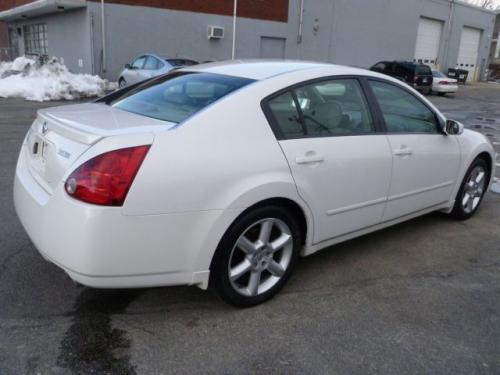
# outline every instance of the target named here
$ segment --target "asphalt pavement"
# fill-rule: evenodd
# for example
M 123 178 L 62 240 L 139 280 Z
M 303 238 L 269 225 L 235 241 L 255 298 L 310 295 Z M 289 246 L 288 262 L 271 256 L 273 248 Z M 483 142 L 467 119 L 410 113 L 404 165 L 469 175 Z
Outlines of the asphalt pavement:
M 465 222 L 457 222 L 437 213 L 428 215 L 333 247 L 301 260 L 291 280 L 277 297 L 265 304 L 251 309 L 236 309 L 221 302 L 214 294 L 191 287 L 178 287 L 114 291 L 106 291 L 77 286 L 57 267 L 47 262 L 37 253 L 16 217 L 12 201 L 12 185 L 18 149 L 37 109 L 59 103 L 36 103 L 0 98 L 0 374 L 168 374 L 256 374 L 261 373 L 284 374 L 500 374 L 500 195 L 489 193 L 476 216 Z M 429 97 L 437 106 L 450 116 L 495 137 L 500 121 L 500 85 L 479 84 L 465 87 L 454 97 Z

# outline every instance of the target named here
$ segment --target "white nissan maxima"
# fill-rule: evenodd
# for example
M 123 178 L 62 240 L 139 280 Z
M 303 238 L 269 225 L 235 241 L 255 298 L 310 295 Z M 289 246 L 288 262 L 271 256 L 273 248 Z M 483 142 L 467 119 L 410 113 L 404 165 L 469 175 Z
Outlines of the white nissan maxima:
M 242 61 L 185 68 L 118 91 L 91 103 L 40 110 L 22 145 L 15 178 L 14 195 L 16 209 L 21 222 L 41 255 L 64 270 L 76 282 L 98 288 L 119 288 L 180 285 L 212 286 L 226 301 L 239 306 L 257 305 L 274 295 L 287 281 L 300 255 L 305 256 L 342 241 L 437 210 L 462 220 L 471 217 L 477 210 L 494 174 L 494 149 L 482 134 L 464 129 L 460 123 L 446 119 L 429 101 L 401 81 L 370 71 L 319 63 L 262 61 Z

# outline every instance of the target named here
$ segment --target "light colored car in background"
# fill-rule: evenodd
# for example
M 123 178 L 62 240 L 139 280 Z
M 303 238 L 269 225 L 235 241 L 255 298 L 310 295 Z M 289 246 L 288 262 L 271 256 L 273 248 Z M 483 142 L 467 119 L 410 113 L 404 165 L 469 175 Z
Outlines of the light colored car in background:
M 458 90 L 458 81 L 455 79 L 447 77 L 444 73 L 436 70 L 431 71 L 433 75 L 432 92 L 437 94 L 443 96 L 449 93 L 456 93 Z
M 186 66 L 190 66 L 198 64 L 198 62 L 190 59 L 182 58 L 169 58 L 161 57 L 155 54 L 145 54 L 135 59 L 132 63 L 125 65 L 125 69 L 120 74 L 118 80 L 119 87 L 122 88 L 168 72 L 172 70 L 181 68 Z
M 346 240 L 437 210 L 465 220 L 476 212 L 494 174 L 494 148 L 484 136 L 446 118 L 425 97 L 395 78 L 361 69 L 317 63 L 264 61 L 240 61 L 195 66 L 168 73 L 132 88 L 120 90 L 91 103 L 41 109 L 23 142 L 16 170 L 13 196 L 18 217 L 40 253 L 79 283 L 98 288 L 120 288 L 180 285 L 212 286 L 224 300 L 238 306 L 253 306 L 274 296 L 291 275 L 298 258 Z

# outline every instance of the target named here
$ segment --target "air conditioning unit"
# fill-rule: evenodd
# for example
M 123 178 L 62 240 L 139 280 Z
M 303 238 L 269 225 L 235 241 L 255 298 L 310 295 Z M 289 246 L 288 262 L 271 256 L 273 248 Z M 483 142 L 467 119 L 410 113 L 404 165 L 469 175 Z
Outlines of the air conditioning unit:
M 224 29 L 223 27 L 213 26 L 208 26 L 208 34 L 207 32 L 208 39 L 220 39 L 224 38 Z

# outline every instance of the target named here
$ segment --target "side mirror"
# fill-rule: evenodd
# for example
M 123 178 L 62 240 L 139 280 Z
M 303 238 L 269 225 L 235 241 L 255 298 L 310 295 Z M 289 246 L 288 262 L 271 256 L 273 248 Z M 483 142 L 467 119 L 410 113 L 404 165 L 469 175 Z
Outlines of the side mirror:
M 461 123 L 457 121 L 451 120 L 447 120 L 446 123 L 445 129 L 447 134 L 452 135 L 459 135 L 463 133 L 464 129 L 464 125 Z
M 125 63 L 125 69 L 132 69 L 132 68 L 131 64 L 127 63 L 126 65 Z

